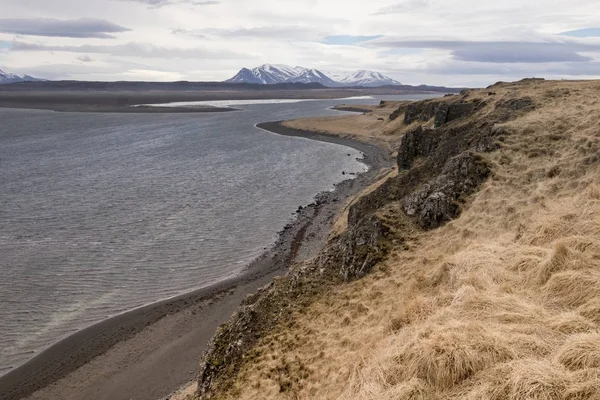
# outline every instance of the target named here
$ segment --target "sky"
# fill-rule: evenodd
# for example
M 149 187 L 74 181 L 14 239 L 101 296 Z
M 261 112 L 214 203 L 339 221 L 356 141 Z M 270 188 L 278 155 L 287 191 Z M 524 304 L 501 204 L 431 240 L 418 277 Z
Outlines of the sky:
M 81 80 L 220 81 L 231 77 L 242 67 L 254 67 L 263 63 L 297 65 L 334 73 L 363 69 L 378 71 L 403 83 L 455 86 L 486 86 L 498 81 L 510 81 L 532 76 L 550 79 L 579 79 L 600 78 L 600 15 L 597 2 L 588 0 L 495 0 L 259 0 L 2 0 L 0 7 L 0 70 L 50 79 L 74 79 Z

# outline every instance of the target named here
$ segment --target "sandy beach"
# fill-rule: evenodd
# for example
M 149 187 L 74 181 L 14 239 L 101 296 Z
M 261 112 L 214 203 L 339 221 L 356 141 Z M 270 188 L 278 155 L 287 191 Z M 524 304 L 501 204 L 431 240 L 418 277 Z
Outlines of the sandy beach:
M 349 198 L 357 194 L 371 183 L 382 168 L 390 168 L 392 163 L 389 151 L 375 145 L 355 140 L 284 127 L 278 122 L 258 124 L 258 127 L 276 133 L 335 143 L 355 148 L 365 154 L 364 163 L 369 166 L 369 171 L 337 185 L 335 192 L 320 193 L 312 204 L 299 210 L 296 219 L 282 230 L 276 244 L 248 266 L 239 276 L 181 296 L 142 307 L 109 319 L 82 330 L 58 343 L 19 367 L 0 378 L 0 391 L 3 399 L 157 399 L 165 396 L 196 377 L 200 358 L 206 343 L 212 336 L 219 325 L 227 321 L 245 297 L 271 281 L 273 277 L 285 273 L 291 262 L 307 259 L 317 254 L 326 241 L 335 218 Z

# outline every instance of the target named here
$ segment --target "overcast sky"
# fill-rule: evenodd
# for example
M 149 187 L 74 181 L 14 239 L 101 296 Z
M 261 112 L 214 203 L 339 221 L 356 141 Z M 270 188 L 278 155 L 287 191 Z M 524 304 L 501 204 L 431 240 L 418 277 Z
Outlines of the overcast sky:
M 340 72 L 359 69 L 376 70 L 407 84 L 435 84 L 453 86 L 485 86 L 500 80 L 513 80 L 529 76 L 566 79 L 600 78 L 600 6 L 594 0 L 494 0 L 259 0 L 2 0 L 0 18 L 0 69 L 52 79 L 110 80 L 222 80 L 229 78 L 243 66 L 252 67 L 265 63 L 299 65 L 329 72 Z

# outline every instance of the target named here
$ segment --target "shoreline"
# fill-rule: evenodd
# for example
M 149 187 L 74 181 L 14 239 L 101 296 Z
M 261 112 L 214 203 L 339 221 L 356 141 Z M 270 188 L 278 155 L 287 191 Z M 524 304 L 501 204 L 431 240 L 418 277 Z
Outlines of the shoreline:
M 0 376 L 0 391 L 5 399 L 21 399 L 48 388 L 52 393 L 39 393 L 43 399 L 62 398 L 119 398 L 144 399 L 165 396 L 189 380 L 190 374 L 198 370 L 200 354 L 219 325 L 227 321 L 245 297 L 271 281 L 273 277 L 284 274 L 292 262 L 312 257 L 321 249 L 327 239 L 334 218 L 347 200 L 369 185 L 381 170 L 393 164 L 388 151 L 375 145 L 353 139 L 288 128 L 278 121 L 255 124 L 257 128 L 276 134 L 299 137 L 352 147 L 365 155 L 361 162 L 368 165 L 368 171 L 336 184 L 334 192 L 323 192 L 316 195 L 314 202 L 305 207 L 300 207 L 296 218 L 284 227 L 274 245 L 253 261 L 236 276 L 181 295 L 137 308 L 99 322 L 75 333 L 51 346 L 20 366 Z M 184 322 L 188 330 L 184 341 L 186 346 L 179 346 L 175 363 L 169 352 L 161 351 L 170 346 L 176 321 Z M 124 365 L 114 367 L 112 361 L 120 356 L 126 361 Z M 166 369 L 182 369 L 166 379 Z M 152 388 L 146 386 L 154 380 L 163 380 Z M 147 349 L 147 341 L 155 344 L 157 349 Z M 142 362 L 130 360 L 138 356 L 145 358 Z M 164 327 L 164 331 L 151 332 L 155 327 Z M 190 370 L 190 362 L 195 363 L 194 370 Z M 167 359 L 174 364 L 165 365 Z M 152 337 L 137 338 L 146 334 Z M 69 388 L 73 393 L 65 393 Z
M 342 100 L 366 96 L 384 96 L 429 95 L 435 92 L 420 90 L 385 89 L 377 88 L 334 88 L 312 89 L 274 89 L 267 86 L 259 89 L 204 89 L 182 90 L 168 89 L 143 91 L 123 89 L 101 90 L 77 90 L 66 87 L 53 90 L 11 90 L 0 84 L 0 108 L 50 110 L 60 112 L 135 113 L 184 113 L 225 112 L 236 111 L 235 108 L 212 106 L 208 107 L 204 106 L 156 107 L 144 107 L 145 105 L 184 102 L 275 99 L 292 100 Z
M 285 136 L 302 137 L 308 139 L 331 143 L 338 144 L 353 148 L 362 152 L 366 157 L 362 160 L 367 164 L 379 165 L 383 168 L 391 164 L 390 162 L 391 156 L 388 150 L 375 144 L 357 139 L 345 137 L 305 130 L 287 127 L 281 124 L 285 121 L 274 121 L 272 122 L 257 123 L 255 126 L 260 129 L 277 134 Z

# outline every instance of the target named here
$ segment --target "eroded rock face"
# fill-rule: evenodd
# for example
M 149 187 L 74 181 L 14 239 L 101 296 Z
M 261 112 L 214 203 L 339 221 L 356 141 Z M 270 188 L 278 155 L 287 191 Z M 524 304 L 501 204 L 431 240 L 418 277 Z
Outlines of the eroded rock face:
M 457 119 L 465 117 L 473 113 L 477 108 L 481 107 L 483 103 L 476 101 L 467 102 L 461 101 L 451 103 L 428 100 L 401 106 L 390 115 L 390 120 L 394 120 L 404 113 L 404 124 L 410 124 L 416 121 L 426 122 L 434 117 L 434 125 L 436 128 Z
M 449 105 L 445 104 L 441 104 L 437 109 L 435 113 L 434 126 L 437 128 L 441 126 L 446 123 L 448 119 Z
M 422 156 L 427 156 L 431 154 L 438 144 L 440 136 L 435 130 L 429 129 L 424 129 L 420 126 L 414 130 L 409 132 L 402 138 L 400 147 L 398 149 L 397 164 L 400 169 L 410 169 L 415 158 Z
M 476 107 L 480 106 L 480 102 L 463 102 L 465 103 L 459 102 L 461 103 L 456 103 L 449 105 L 447 114 L 446 123 L 471 115 Z
M 327 254 L 334 256 L 325 257 L 320 264 L 324 266 L 331 265 L 339 265 L 339 275 L 346 281 L 358 279 L 364 276 L 372 270 L 373 266 L 383 259 L 387 255 L 388 249 L 387 239 L 388 227 L 375 215 L 371 215 L 365 219 L 354 229 L 349 230 L 347 235 L 336 243 L 334 249 Z
M 432 118 L 435 114 L 437 106 L 437 104 L 433 103 L 421 102 L 416 103 L 412 103 L 406 108 L 404 122 L 405 124 L 409 124 L 415 121 L 421 121 L 425 122 Z
M 389 222 L 381 219 L 378 211 L 393 202 L 401 202 L 402 212 L 422 229 L 434 229 L 459 216 L 465 199 L 476 190 L 489 177 L 490 171 L 483 157 L 475 153 L 474 149 L 491 140 L 488 134 L 478 134 L 473 131 L 477 128 L 471 125 L 460 131 L 448 129 L 444 131 L 418 128 L 405 136 L 399 149 L 398 166 L 407 172 L 387 182 L 375 191 L 357 201 L 349 210 L 349 229 L 328 252 L 327 264 L 338 264 L 341 276 L 346 281 L 359 278 L 370 272 L 374 265 L 388 254 L 390 240 L 403 240 Z M 423 161 L 417 168 L 412 165 L 415 157 L 423 157 Z
M 419 189 L 404 198 L 404 210 L 407 215 L 416 218 L 420 226 L 425 229 L 432 229 L 438 227 L 460 215 L 460 200 L 473 193 L 482 182 L 486 180 L 490 173 L 489 168 L 482 157 L 470 152 L 466 152 L 449 160 L 445 165 L 440 175 Z
M 420 192 L 406 200 L 405 210 L 408 215 L 417 217 L 422 227 L 431 229 L 439 226 L 459 216 L 460 214 L 460 207 L 450 198 L 444 192 L 434 192 L 430 194 L 426 192 Z

